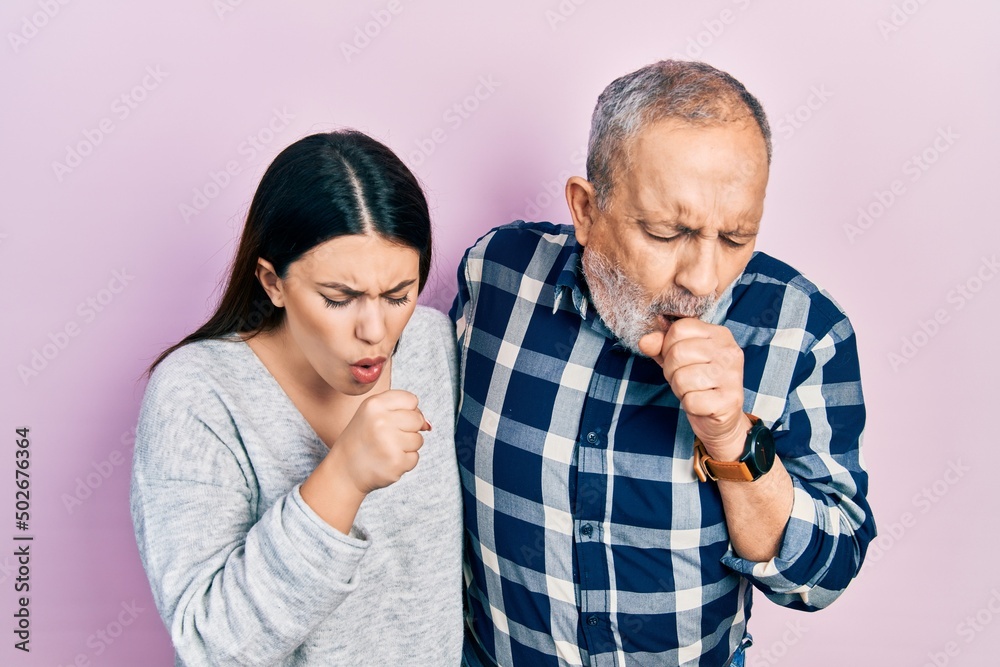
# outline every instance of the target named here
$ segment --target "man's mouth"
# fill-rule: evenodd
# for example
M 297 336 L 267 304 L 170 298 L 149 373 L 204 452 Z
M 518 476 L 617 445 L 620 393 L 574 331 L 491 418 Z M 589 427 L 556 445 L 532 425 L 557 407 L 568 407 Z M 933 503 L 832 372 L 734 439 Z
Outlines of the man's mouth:
M 660 313 L 657 318 L 659 323 L 664 331 L 668 330 L 673 323 L 688 316 L 683 314 L 673 313 Z

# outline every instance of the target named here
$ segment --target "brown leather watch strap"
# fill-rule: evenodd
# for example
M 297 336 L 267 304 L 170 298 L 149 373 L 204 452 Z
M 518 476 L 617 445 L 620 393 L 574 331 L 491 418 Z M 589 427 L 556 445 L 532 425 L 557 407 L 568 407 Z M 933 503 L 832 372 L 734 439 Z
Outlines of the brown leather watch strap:
M 703 483 L 709 479 L 714 481 L 720 479 L 731 481 L 753 482 L 754 478 L 746 464 L 740 461 L 732 462 L 723 462 L 715 460 L 709 457 L 704 445 L 696 435 L 694 445 L 694 470 L 699 480 Z M 753 415 L 746 413 L 752 424 L 756 424 L 760 420 Z

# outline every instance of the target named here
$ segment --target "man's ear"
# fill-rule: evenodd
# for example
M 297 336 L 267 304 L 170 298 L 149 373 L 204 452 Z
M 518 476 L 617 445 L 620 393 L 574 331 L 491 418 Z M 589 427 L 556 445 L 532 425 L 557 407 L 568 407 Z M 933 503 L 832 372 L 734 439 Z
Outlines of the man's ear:
M 568 179 L 565 190 L 566 198 L 575 229 L 575 235 L 581 245 L 586 246 L 590 232 L 595 222 L 595 217 L 597 213 L 595 191 L 591 183 L 582 177 L 573 176 Z
M 283 307 L 284 303 L 282 287 L 283 283 L 281 279 L 270 262 L 259 257 L 255 273 L 263 288 L 266 293 L 275 307 Z

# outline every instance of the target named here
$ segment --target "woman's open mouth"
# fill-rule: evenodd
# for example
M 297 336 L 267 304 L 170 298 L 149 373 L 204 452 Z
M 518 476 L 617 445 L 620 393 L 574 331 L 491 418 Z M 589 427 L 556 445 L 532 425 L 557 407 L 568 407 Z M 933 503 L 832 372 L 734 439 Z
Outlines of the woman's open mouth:
M 350 365 L 351 372 L 354 378 L 361 384 L 370 384 L 376 382 L 379 378 L 382 372 L 386 358 L 384 357 L 379 357 L 374 359 L 364 358 Z

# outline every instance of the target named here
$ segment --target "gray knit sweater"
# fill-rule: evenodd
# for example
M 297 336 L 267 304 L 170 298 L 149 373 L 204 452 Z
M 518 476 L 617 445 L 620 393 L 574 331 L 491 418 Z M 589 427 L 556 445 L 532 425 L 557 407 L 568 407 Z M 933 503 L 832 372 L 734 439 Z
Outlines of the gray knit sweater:
M 370 494 L 363 502 L 351 533 L 346 536 L 324 522 L 303 502 L 298 489 L 328 450 L 253 351 L 243 341 L 200 341 L 175 350 L 157 367 L 146 389 L 137 430 L 130 505 L 140 554 L 152 588 L 154 600 L 172 638 L 178 666 L 344 665 L 452 667 L 460 664 L 462 638 L 460 493 L 453 436 L 456 375 L 453 330 L 445 315 L 419 306 L 405 329 L 392 368 L 392 388 L 414 392 L 434 430 L 425 434 L 418 465 L 393 485 Z

